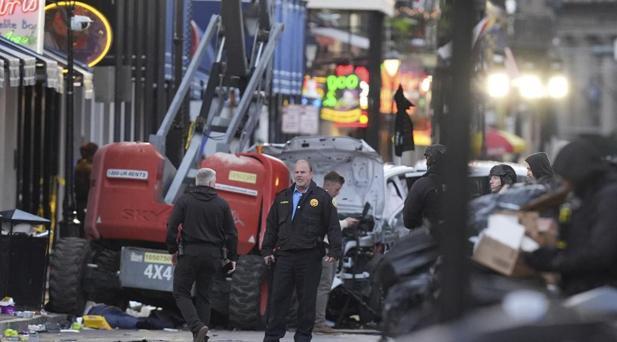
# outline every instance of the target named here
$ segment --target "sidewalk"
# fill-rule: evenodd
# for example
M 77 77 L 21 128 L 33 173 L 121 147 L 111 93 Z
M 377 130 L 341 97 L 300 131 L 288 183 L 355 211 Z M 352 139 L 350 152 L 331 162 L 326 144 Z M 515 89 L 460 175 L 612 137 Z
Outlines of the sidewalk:
M 66 314 L 47 313 L 43 315 L 36 315 L 31 318 L 25 318 L 8 315 L 0 314 L 0 333 L 6 329 L 12 329 L 20 331 L 28 331 L 28 325 L 39 324 L 53 323 L 57 323 L 68 319 Z

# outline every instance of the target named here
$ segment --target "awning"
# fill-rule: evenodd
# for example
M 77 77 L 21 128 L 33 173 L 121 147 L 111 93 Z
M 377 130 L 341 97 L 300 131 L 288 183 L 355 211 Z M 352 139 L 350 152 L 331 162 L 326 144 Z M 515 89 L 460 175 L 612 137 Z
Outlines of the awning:
M 91 69 L 84 64 L 76 61 L 74 63 L 74 69 L 76 73 L 82 75 L 82 83 L 84 84 L 78 85 L 83 87 L 84 94 L 84 98 L 88 99 L 92 99 L 94 97 L 93 80 L 93 74 L 91 71 Z M 66 58 L 56 53 L 49 50 L 44 50 L 44 56 L 48 58 L 57 62 L 60 72 L 62 78 L 62 71 L 66 66 Z M 64 82 L 60 82 L 59 86 L 58 91 L 62 93 L 64 86 Z
M 22 84 L 26 86 L 34 85 L 36 82 L 36 58 L 32 56 L 23 53 L 19 51 L 4 43 L 5 39 L 0 37 L 0 51 L 5 58 L 12 57 L 22 61 L 23 74 L 21 74 Z M 19 81 L 20 70 L 19 63 L 18 66 L 10 71 L 11 74 L 16 73 Z M 11 86 L 15 86 L 13 84 L 11 81 Z M 19 82 L 16 84 L 19 85 Z
M 36 67 L 41 65 L 36 63 L 43 63 L 45 68 L 46 80 L 46 86 L 49 88 L 59 89 L 62 85 L 62 75 L 57 62 L 51 59 L 39 54 L 28 48 L 12 42 L 4 38 L 0 37 L 0 51 L 6 56 L 12 56 L 17 62 L 9 65 L 10 73 L 11 73 L 9 85 L 12 87 L 18 86 L 20 74 L 19 69 L 19 59 L 24 60 L 24 66 L 23 85 L 34 85 L 36 82 Z
M 3 61 L 5 66 L 8 67 L 8 83 L 10 87 L 15 87 L 19 86 L 20 78 L 20 60 L 13 56 L 5 53 L 0 50 L 0 57 Z M 3 86 L 3 82 L 0 86 L 1 87 Z
M 0 221 L 7 222 L 24 222 L 36 224 L 47 223 L 51 222 L 48 219 L 40 217 L 18 209 L 11 209 L 13 210 L 0 211 Z
M 350 10 L 355 11 L 378 11 L 383 13 L 388 16 L 394 16 L 394 0 L 308 0 L 307 8 L 312 9 Z
M 488 129 L 485 136 L 486 152 L 488 156 L 500 156 L 506 153 L 520 153 L 524 152 L 526 145 L 525 140 L 516 135 L 506 131 L 495 129 Z

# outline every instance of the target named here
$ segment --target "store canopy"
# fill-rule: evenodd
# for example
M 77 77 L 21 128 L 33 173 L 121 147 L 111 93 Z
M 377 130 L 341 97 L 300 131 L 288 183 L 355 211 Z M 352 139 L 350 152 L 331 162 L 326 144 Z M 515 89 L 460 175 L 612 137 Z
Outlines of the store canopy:
M 74 71 L 78 74 L 82 76 L 82 84 L 78 86 L 83 87 L 84 94 L 84 98 L 88 99 L 92 99 L 94 96 L 93 80 L 93 76 L 92 69 L 83 63 L 74 60 Z M 61 69 L 66 68 L 67 64 L 66 57 L 55 52 L 50 50 L 45 49 L 44 52 L 44 56 L 48 58 L 57 62 Z M 62 92 L 63 86 L 63 82 L 60 82 L 60 92 Z
M 395 0 L 308 0 L 307 8 L 312 9 L 348 10 L 355 11 L 378 11 L 383 13 L 388 16 L 394 16 L 394 8 Z
M 17 223 L 21 222 L 24 223 L 41 224 L 45 224 L 50 222 L 49 220 L 29 213 L 18 209 L 11 209 L 13 210 L 0 211 L 0 222 L 10 222 Z
M 2 82 L 0 83 L 0 87 L 4 86 L 4 81 L 8 76 L 8 85 L 11 87 L 15 87 L 19 86 L 20 78 L 20 59 L 13 56 L 5 53 L 0 50 L 0 58 L 3 62 L 2 77 Z M 8 71 L 8 75 L 3 72 L 5 67 Z
M 45 74 L 46 86 L 49 88 L 59 89 L 62 85 L 62 75 L 57 62 L 38 53 L 24 46 L 15 43 L 5 38 L 0 37 L 0 57 L 4 59 L 8 63 L 9 69 L 9 86 L 14 87 L 19 85 L 20 74 L 22 78 L 22 85 L 28 86 L 36 84 L 36 73 L 37 67 L 45 67 Z M 23 61 L 23 73 L 20 73 L 20 60 Z M 12 57 L 13 61 L 9 61 Z
M 12 58 L 16 59 L 22 63 L 9 63 L 9 73 L 12 75 L 16 74 L 18 82 L 11 82 L 9 86 L 15 86 L 19 85 L 19 77 L 21 77 L 22 85 L 27 86 L 34 85 L 36 81 L 36 57 L 26 54 L 25 54 L 18 50 L 14 49 L 11 45 L 7 44 L 5 38 L 0 37 L 0 57 L 6 60 Z
M 501 130 L 490 128 L 486 133 L 485 140 L 487 155 L 492 156 L 500 156 L 507 153 L 522 153 L 526 147 L 525 141 L 517 135 Z

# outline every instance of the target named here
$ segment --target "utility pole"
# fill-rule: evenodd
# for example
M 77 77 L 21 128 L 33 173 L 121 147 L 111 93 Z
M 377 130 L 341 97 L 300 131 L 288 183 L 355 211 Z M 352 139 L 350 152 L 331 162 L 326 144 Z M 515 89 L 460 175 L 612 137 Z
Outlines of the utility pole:
M 76 217 L 74 191 L 74 176 L 73 167 L 74 161 L 73 157 L 74 149 L 74 78 L 74 61 L 72 20 L 74 16 L 75 5 L 75 1 L 69 1 L 64 5 L 66 12 L 67 40 L 67 69 L 65 101 L 66 111 L 65 154 L 65 192 L 63 200 L 63 221 L 62 236 L 80 236 L 79 227 L 79 223 Z
M 381 70 L 383 42 L 384 13 L 377 11 L 371 11 L 369 15 L 370 16 L 369 27 L 369 46 L 368 57 L 369 83 L 369 96 L 368 113 L 369 117 L 368 126 L 366 130 L 366 142 L 379 153 L 379 134 L 381 123 L 380 103 L 381 83 Z
M 468 244 L 466 239 L 467 205 L 469 199 L 468 178 L 468 163 L 470 148 L 470 119 L 472 111 L 471 91 L 472 65 L 471 49 L 474 14 L 474 0 L 458 0 L 453 2 L 452 20 L 453 26 L 453 49 L 451 69 L 452 79 L 452 90 L 450 96 L 446 99 L 449 108 L 457 108 L 449 111 L 444 117 L 447 122 L 445 126 L 443 139 L 448 149 L 446 161 L 446 187 L 447 195 L 442 204 L 442 211 L 446 222 L 440 226 L 440 246 L 443 257 L 443 264 L 440 281 L 443 285 L 440 300 L 440 321 L 449 321 L 459 318 L 463 315 L 468 301 L 469 269 L 467 249 Z

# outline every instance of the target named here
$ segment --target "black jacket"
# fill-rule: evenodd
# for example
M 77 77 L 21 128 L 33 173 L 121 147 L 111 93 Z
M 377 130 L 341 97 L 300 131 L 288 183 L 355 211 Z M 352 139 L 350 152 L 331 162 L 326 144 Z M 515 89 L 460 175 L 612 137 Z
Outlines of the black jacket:
M 405 227 L 412 229 L 422 226 L 425 217 L 433 225 L 437 223 L 441 218 L 441 197 L 445 187 L 445 181 L 443 177 L 443 170 L 445 163 L 445 153 L 440 150 L 441 145 L 434 145 L 427 149 L 427 163 L 428 169 L 426 174 L 413 183 L 406 198 L 403 211 L 403 218 Z M 435 148 L 431 147 L 438 146 Z
M 525 159 L 530 168 L 536 183 L 541 184 L 545 186 L 550 190 L 556 189 L 558 186 L 557 180 L 555 179 L 553 170 L 551 167 L 550 162 L 546 153 L 542 152 L 538 152 L 530 155 Z
M 422 225 L 425 218 L 432 224 L 438 222 L 440 215 L 440 198 L 442 185 L 434 175 L 428 174 L 415 181 L 411 188 L 405 201 L 403 212 L 404 226 L 410 229 L 418 228 Z
M 569 224 L 560 232 L 566 244 L 565 250 L 542 248 L 527 257 L 528 264 L 539 270 L 559 272 L 562 276 L 562 288 L 565 294 L 569 295 L 585 291 L 603 285 L 617 285 L 617 175 L 607 168 L 595 150 L 584 142 L 578 141 L 566 146 L 557 157 L 553 167 L 556 173 L 573 183 L 577 201 L 573 202 L 572 214 Z
M 197 186 L 190 189 L 179 198 L 168 221 L 168 229 L 166 241 L 169 253 L 175 253 L 180 249 L 177 240 L 180 233 L 182 244 L 183 254 L 196 256 L 204 254 L 215 256 L 222 256 L 223 247 L 227 248 L 227 257 L 231 260 L 237 260 L 237 232 L 229 205 L 226 201 L 217 195 L 215 189 L 205 186 Z M 178 229 L 182 226 L 181 233 Z
M 323 240 L 327 233 L 329 244 L 328 255 L 337 259 L 341 257 L 342 234 L 336 210 L 328 193 L 311 181 L 310 186 L 300 199 L 294 216 L 292 220 L 293 192 L 296 184 L 278 193 L 270 210 L 267 220 L 267 227 L 262 248 L 262 255 L 281 254 L 287 253 L 297 250 L 316 248 L 323 248 Z
M 75 191 L 75 197 L 76 203 L 79 208 L 86 208 L 87 206 L 88 197 L 90 184 L 90 176 L 92 168 L 92 161 L 85 158 L 81 158 L 77 163 L 75 170 L 75 183 L 74 187 Z

